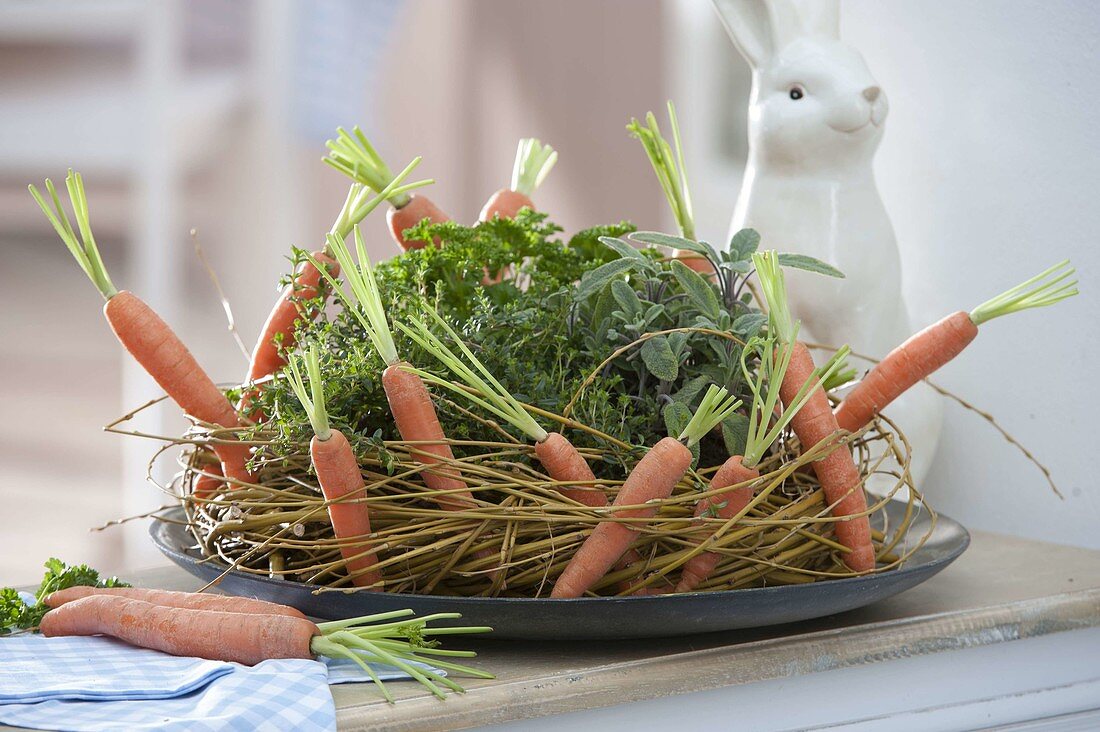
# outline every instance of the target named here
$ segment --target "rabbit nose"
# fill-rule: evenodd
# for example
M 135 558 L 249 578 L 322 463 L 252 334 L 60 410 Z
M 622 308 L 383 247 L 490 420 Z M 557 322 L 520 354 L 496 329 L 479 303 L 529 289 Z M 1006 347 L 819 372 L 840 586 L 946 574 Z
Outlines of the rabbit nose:
M 872 86 L 865 88 L 862 92 L 862 96 L 869 102 L 874 103 L 881 94 L 881 88 L 878 86 Z

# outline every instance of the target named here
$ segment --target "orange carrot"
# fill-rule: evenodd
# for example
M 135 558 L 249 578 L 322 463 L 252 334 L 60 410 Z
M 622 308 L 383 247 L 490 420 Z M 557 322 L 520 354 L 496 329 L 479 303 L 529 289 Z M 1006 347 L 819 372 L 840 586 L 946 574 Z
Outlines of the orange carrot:
M 330 257 L 327 248 L 313 253 L 298 268 L 290 284 L 283 290 L 268 316 L 252 354 L 247 381 L 254 382 L 274 373 L 286 365 L 286 354 L 293 350 L 296 336 L 295 327 L 302 318 L 313 320 L 321 308 L 302 309 L 301 304 L 325 295 L 319 266 L 325 267 L 334 278 L 339 275 L 339 265 Z M 376 197 L 370 198 L 371 189 L 357 183 L 352 185 L 339 214 L 331 229 L 332 233 L 344 236 L 385 200 L 430 183 L 426 180 L 402 186 L 403 181 L 420 162 L 420 158 L 416 158 L 400 173 L 383 186 Z M 266 420 L 265 415 L 252 408 L 252 403 L 260 391 L 256 386 L 244 390 L 237 410 L 258 422 Z
M 301 303 L 313 301 L 322 294 L 322 275 L 313 262 L 307 260 L 298 267 L 291 283 L 283 290 L 264 324 L 251 356 L 247 381 L 252 382 L 274 373 L 286 365 L 286 354 L 293 350 L 295 343 L 295 328 L 300 319 L 314 319 L 320 310 L 315 307 L 305 310 Z M 263 414 L 249 414 L 252 402 L 258 393 L 258 388 L 254 387 L 243 391 L 237 410 L 243 415 L 252 417 L 257 421 L 263 421 Z M 328 267 L 334 277 L 339 275 L 339 266 L 322 251 L 312 252 L 312 259 Z
M 977 336 L 979 325 L 996 317 L 1026 309 L 1047 306 L 1077 294 L 1076 281 L 1064 282 L 1076 272 L 1065 260 L 1003 294 L 984 303 L 969 313 L 961 311 L 948 316 L 912 336 L 896 348 L 871 370 L 845 398 L 835 411 L 839 427 L 850 432 L 858 431 L 868 424 L 873 417 L 919 381 L 927 377 L 961 353 Z
M 520 139 L 516 155 L 510 187 L 499 190 L 491 196 L 480 212 L 479 221 L 485 222 L 497 217 L 512 219 L 523 208 L 535 209 L 531 196 L 541 184 L 556 162 L 557 154 L 551 147 L 534 138 Z
M 211 465 L 204 468 L 204 474 L 200 475 L 194 482 L 192 488 L 192 494 L 195 498 L 204 499 L 208 498 L 219 490 L 225 483 L 223 474 L 219 465 Z
M 82 586 L 76 586 L 52 593 L 43 600 L 49 608 L 56 608 L 68 603 L 90 596 L 107 595 L 142 601 L 159 606 L 198 610 L 209 610 L 227 613 L 281 615 L 305 619 L 305 615 L 293 607 L 245 597 L 139 588 L 101 588 Z
M 599 523 L 572 558 L 556 582 L 550 597 L 559 598 L 579 597 L 606 574 L 632 543 L 638 531 L 625 523 L 605 521 Z M 691 451 L 677 439 L 667 436 L 657 443 L 637 464 L 620 490 L 612 506 L 644 504 L 649 501 L 667 498 L 690 466 L 692 459 Z M 616 518 L 648 518 L 656 514 L 655 507 L 615 511 Z
M 693 459 L 690 447 L 737 409 L 742 403 L 729 396 L 726 391 L 712 385 L 695 414 L 678 438 L 664 437 L 636 464 L 614 500 L 612 507 L 640 505 L 667 498 L 690 467 Z M 551 598 L 578 598 L 601 579 L 629 548 L 639 530 L 635 525 L 613 521 L 601 521 L 571 559 L 555 583 Z M 615 518 L 650 518 L 658 511 L 655 506 L 614 511 Z
M 453 463 L 454 457 L 452 449 L 445 441 L 445 436 L 429 392 L 421 379 L 407 369 L 412 368 L 406 361 L 398 361 L 389 365 L 383 372 L 382 383 L 398 431 L 404 441 L 430 443 L 415 446 L 414 460 L 428 466 Z M 438 467 L 422 473 L 425 482 L 431 490 L 445 492 L 436 499 L 442 508 L 453 510 L 469 509 L 474 506 L 472 495 L 453 469 Z
M 744 382 L 754 395 L 749 410 L 749 419 L 744 454 L 730 457 L 711 479 L 710 490 L 717 491 L 740 484 L 746 484 L 759 477 L 758 466 L 782 432 L 811 397 L 813 384 L 807 382 L 783 409 L 780 404 L 783 379 L 789 367 L 793 351 L 789 348 L 777 348 L 773 337 L 751 339 L 742 351 L 741 365 Z M 754 492 L 752 485 L 743 486 L 699 501 L 695 509 L 695 517 L 706 515 L 728 520 L 743 514 L 753 498 Z M 710 576 L 722 557 L 717 552 L 704 552 L 689 557 L 683 566 L 676 592 L 691 591 Z M 814 374 L 816 379 L 824 382 L 842 367 L 850 349 L 844 347 L 824 366 Z M 759 353 L 759 365 L 753 374 L 748 361 Z
M 372 532 L 368 508 L 365 502 L 365 484 L 354 451 L 343 433 L 330 426 L 325 402 L 318 349 L 315 345 L 305 352 L 303 360 L 310 384 L 307 390 L 297 359 L 290 359 L 289 384 L 301 403 L 315 432 L 310 448 L 311 458 L 323 494 L 328 504 L 328 512 L 335 536 L 340 542 L 340 550 L 353 585 L 381 590 L 382 576 L 373 568 L 378 560 L 376 552 L 364 552 L 362 544 L 351 544 L 352 540 L 370 536 Z M 356 502 L 347 501 L 351 496 Z
M 318 656 L 350 659 L 370 676 L 388 702 L 395 702 L 367 661 L 383 663 L 399 668 L 441 698 L 445 697 L 442 686 L 463 693 L 462 686 L 423 665 L 426 661 L 435 666 L 478 678 L 494 678 L 490 673 L 442 659 L 437 656 L 475 656 L 474 652 L 460 651 L 426 650 L 423 643 L 411 639 L 444 632 L 449 635 L 490 631 L 485 627 L 427 628 L 427 622 L 436 617 L 458 617 L 458 613 L 412 618 L 412 610 L 400 610 L 318 624 L 286 612 L 292 609 L 274 605 L 278 612 L 233 612 L 156 604 L 117 594 L 94 594 L 67 602 L 47 612 L 38 627 L 46 637 L 107 635 L 137 646 L 173 654 L 254 665 L 270 659 L 291 658 L 312 659 Z
M 559 487 L 560 492 L 570 499 L 591 507 L 604 507 L 608 505 L 608 498 L 602 489 L 595 487 L 596 478 L 587 462 L 567 438 L 560 433 L 548 433 L 544 439 L 535 443 L 535 453 L 554 481 L 575 484 L 575 487 Z M 590 487 L 583 487 L 587 483 Z
M 387 165 L 357 125 L 350 134 L 342 128 L 337 128 L 337 140 L 328 140 L 325 145 L 331 150 L 324 162 L 356 181 L 376 191 L 381 191 L 392 182 L 393 177 Z M 405 239 L 404 232 L 427 218 L 433 223 L 443 223 L 452 219 L 424 195 L 408 195 L 401 192 L 389 197 L 392 207 L 386 215 L 392 237 L 405 250 L 423 248 L 428 242 Z M 434 244 L 439 247 L 439 240 L 435 237 Z M 346 238 L 348 232 L 343 232 L 341 237 Z
M 720 496 L 702 500 L 696 505 L 694 516 L 699 517 L 705 514 L 728 520 L 746 508 L 753 496 L 753 489 L 750 484 Z M 688 592 L 709 577 L 721 558 L 720 554 L 713 552 L 705 552 L 697 555 L 684 564 L 679 582 L 676 587 L 676 592 Z M 712 478 L 708 488 L 713 491 L 723 489 L 736 484 L 747 483 L 759 477 L 759 472 L 742 464 L 742 456 L 733 456 L 727 460 Z
M 536 210 L 533 200 L 527 195 L 509 188 L 502 188 L 490 196 L 479 214 L 479 221 L 486 222 L 498 217 L 509 219 L 514 218 L 519 211 L 525 208 Z
M 568 440 L 560 433 L 548 433 L 487 369 L 466 345 L 455 331 L 428 305 L 425 310 L 460 351 L 455 352 L 420 319 L 409 317 L 410 325 L 398 322 L 397 326 L 419 345 L 434 356 L 463 382 L 465 386 L 460 386 L 429 372 L 418 369 L 406 364 L 403 368 L 415 376 L 422 389 L 424 380 L 444 388 L 468 401 L 484 408 L 524 433 L 535 442 L 535 451 L 552 479 L 558 482 L 577 485 L 567 485 L 556 488 L 564 495 L 585 505 L 607 506 L 606 495 L 594 487 L 595 477 L 587 463 Z
M 427 467 L 454 462 L 452 448 L 448 445 L 429 393 L 419 377 L 410 371 L 410 366 L 399 358 L 392 336 L 370 262 L 358 228 L 355 229 L 357 264 L 342 237 L 330 234 L 329 247 L 340 264 L 351 291 L 350 295 L 330 277 L 325 275 L 347 308 L 363 327 L 375 348 L 387 366 L 382 375 L 382 384 L 398 431 L 405 442 L 432 442 L 413 446 L 411 458 Z M 433 467 L 422 474 L 426 486 L 443 494 L 435 498 L 440 507 L 449 510 L 469 509 L 475 505 L 472 494 L 453 468 Z
M 104 315 L 119 341 L 165 391 L 185 412 L 198 420 L 224 428 L 240 427 L 236 411 L 172 330 L 149 306 L 134 294 L 116 289 L 107 273 L 91 231 L 86 197 L 81 175 L 70 170 L 65 181 L 79 230 L 79 237 L 68 219 L 52 181 L 46 179 L 46 188 L 52 200 L 53 210 L 33 185 L 29 187 L 30 192 L 80 266 L 105 299 Z M 250 482 L 251 478 L 245 466 L 249 455 L 248 446 L 233 442 L 216 442 L 212 447 L 222 463 L 222 474 L 240 482 Z
M 104 315 L 119 341 L 159 385 L 186 413 L 203 422 L 225 428 L 241 427 L 236 411 L 171 328 L 142 300 L 130 292 L 117 290 L 109 278 L 91 231 L 86 197 L 81 176 L 70 169 L 66 183 L 79 231 L 79 237 L 68 220 L 52 182 L 46 179 L 46 187 L 53 204 L 53 211 L 33 185 L 28 189 L 78 263 L 106 300 Z M 252 482 L 246 467 L 250 448 L 238 442 L 215 442 L 212 447 L 222 464 L 223 475 L 236 481 Z
M 453 220 L 425 195 L 411 195 L 407 202 L 399 206 L 395 203 L 393 207 L 387 212 L 387 222 L 394 241 L 406 251 L 426 247 L 427 241 L 406 239 L 404 232 L 416 225 L 426 218 L 433 223 L 443 223 Z M 439 237 L 433 237 L 433 244 L 438 247 L 440 243 Z
M 795 403 L 807 384 L 812 384 L 808 400 L 791 420 L 791 425 L 805 452 L 823 442 L 837 437 L 839 427 L 819 378 L 810 351 L 796 339 L 798 327 L 792 321 L 788 310 L 784 280 L 775 251 L 754 253 L 753 259 L 769 309 L 769 331 L 780 343 L 790 348 L 790 362 L 781 382 L 780 395 L 785 406 Z M 835 532 L 838 541 L 849 550 L 843 557 L 845 564 L 856 573 L 874 570 L 876 560 L 866 510 L 867 506 L 860 473 L 854 462 L 848 444 L 837 444 L 825 457 L 811 463 L 835 520 Z
M 313 659 L 314 655 L 311 645 L 313 638 L 321 633 L 317 625 L 303 618 L 269 614 L 245 614 L 164 606 L 113 595 L 92 595 L 63 605 L 46 613 L 38 628 L 45 637 L 107 635 L 140 647 L 152 649 L 179 656 L 189 656 L 254 665 L 268 659 L 289 658 Z

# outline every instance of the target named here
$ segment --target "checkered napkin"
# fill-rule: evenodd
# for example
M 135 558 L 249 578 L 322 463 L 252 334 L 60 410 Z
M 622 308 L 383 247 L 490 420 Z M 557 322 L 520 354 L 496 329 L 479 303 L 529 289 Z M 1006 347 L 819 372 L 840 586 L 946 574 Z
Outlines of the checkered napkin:
M 19 636 L 0 639 L 0 723 L 42 729 L 84 731 L 117 730 L 273 730 L 335 730 L 335 710 L 328 683 L 364 682 L 369 678 L 350 661 L 332 663 L 332 668 L 321 662 L 296 659 L 269 660 L 252 667 L 232 663 L 170 656 L 103 637 L 46 638 L 39 636 Z M 382 679 L 403 679 L 409 676 L 391 667 L 374 667 Z

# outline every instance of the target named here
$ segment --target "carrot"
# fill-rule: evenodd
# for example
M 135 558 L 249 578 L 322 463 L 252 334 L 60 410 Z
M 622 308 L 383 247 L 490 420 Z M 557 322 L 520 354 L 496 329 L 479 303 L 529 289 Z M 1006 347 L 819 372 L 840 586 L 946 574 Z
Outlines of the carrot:
M 301 403 L 315 432 L 310 448 L 311 458 L 322 492 L 328 504 L 328 512 L 335 536 L 340 542 L 340 550 L 353 585 L 380 590 L 382 582 L 381 574 L 373 568 L 378 560 L 375 550 L 364 554 L 361 544 L 353 544 L 348 541 L 370 536 L 372 532 L 368 506 L 362 500 L 365 496 L 365 484 L 354 451 L 343 433 L 330 427 L 325 402 L 317 347 L 306 350 L 304 361 L 311 389 L 307 390 L 296 358 L 290 361 L 290 385 Z M 348 496 L 359 502 L 348 501 Z
M 536 453 L 550 477 L 559 485 L 554 488 L 571 500 L 593 507 L 609 506 L 606 494 L 595 486 L 596 478 L 586 461 L 564 435 L 545 431 L 520 403 L 500 384 L 462 341 L 456 332 L 430 307 L 425 306 L 428 313 L 460 350 L 461 356 L 454 352 L 419 319 L 411 318 L 411 326 L 398 323 L 400 329 L 452 371 L 465 385 L 466 389 L 429 372 L 406 365 L 404 369 L 417 377 L 417 383 L 423 386 L 424 381 L 440 386 L 488 410 L 534 440 Z M 642 558 L 632 549 L 624 555 L 620 566 L 626 566 Z
M 979 326 L 991 319 L 1030 308 L 1046 307 L 1077 294 L 1076 281 L 1064 282 L 1076 272 L 1069 264 L 1069 260 L 1064 260 L 1029 280 L 980 305 L 970 312 L 956 312 L 915 334 L 892 351 L 857 384 L 837 408 L 835 412 L 839 427 L 850 432 L 858 431 L 867 425 L 873 417 L 919 381 L 923 380 L 961 353 L 977 336 Z
M 200 475 L 194 482 L 192 488 L 192 494 L 195 498 L 202 499 L 208 498 L 215 493 L 225 484 L 223 475 L 221 469 L 218 465 L 211 465 L 204 468 L 204 473 Z
M 79 230 L 79 238 L 67 216 L 51 180 L 44 181 L 53 205 L 53 211 L 33 185 L 29 187 L 30 192 L 80 266 L 105 299 L 104 315 L 119 341 L 157 383 L 186 413 L 203 422 L 229 429 L 241 426 L 236 411 L 171 328 L 144 302 L 133 293 L 117 290 L 109 277 L 92 234 L 82 177 L 70 169 L 65 181 Z M 247 445 L 231 441 L 220 441 L 211 445 L 222 464 L 223 475 L 237 482 L 251 482 L 252 478 L 245 467 L 250 453 Z
M 692 201 L 686 175 L 686 169 L 676 114 L 673 104 L 670 100 L 667 105 L 674 145 L 669 144 L 662 134 L 653 112 L 646 113 L 646 124 L 642 125 L 637 119 L 632 119 L 627 128 L 631 135 L 639 140 L 658 178 L 659 183 L 671 208 L 682 238 L 694 241 L 696 237 Z M 703 256 L 689 250 L 677 249 L 673 255 L 694 271 L 714 275 L 714 268 Z
M 753 483 L 760 475 L 757 468 L 769 449 L 810 398 L 813 382 L 806 382 L 785 409 L 779 408 L 781 386 L 793 352 L 790 348 L 777 347 L 773 337 L 751 339 L 742 351 L 741 366 L 744 380 L 754 395 L 749 410 L 749 422 L 744 454 L 730 457 L 713 476 L 709 486 L 711 492 L 721 491 L 732 486 L 742 486 L 699 501 L 694 512 L 695 517 L 710 516 L 726 520 L 726 524 L 710 536 L 708 541 L 716 538 L 729 526 L 747 512 L 754 495 Z M 690 556 L 685 560 L 676 592 L 691 591 L 709 577 L 721 559 L 721 554 L 707 551 Z M 846 346 L 814 375 L 817 380 L 824 381 L 842 368 L 848 351 Z M 748 359 L 759 352 L 760 365 L 753 374 L 749 368 Z
M 286 364 L 286 354 L 294 350 L 297 323 L 304 319 L 314 319 L 321 308 L 304 309 L 301 303 L 308 303 L 324 295 L 323 279 L 317 265 L 323 265 L 334 278 L 339 275 L 339 266 L 331 257 L 326 248 L 312 253 L 297 269 L 291 282 L 281 293 L 265 322 L 251 356 L 247 382 L 254 382 L 276 372 Z M 375 208 L 390 197 L 430 184 L 430 180 L 420 181 L 406 185 L 401 184 L 419 163 L 421 158 L 416 158 L 373 197 L 369 197 L 372 190 L 358 183 L 353 184 L 330 232 L 344 237 Z M 244 389 L 237 411 L 258 421 L 264 421 L 266 416 L 251 407 L 259 391 L 257 387 Z
M 101 588 L 82 586 L 76 586 L 52 593 L 44 599 L 44 604 L 53 609 L 89 596 L 106 595 L 141 601 L 160 606 L 197 610 L 212 610 L 226 613 L 282 615 L 305 619 L 305 615 L 293 607 L 251 598 L 203 593 L 195 593 L 139 588 Z
M 179 656 L 189 656 L 254 665 L 268 659 L 289 658 L 312 659 L 311 641 L 321 632 L 309 619 L 270 614 L 246 614 L 163 606 L 124 597 L 107 595 L 92 595 L 63 605 L 45 614 L 38 628 L 45 637 L 107 635 L 131 644 Z
M 426 668 L 425 664 L 483 679 L 493 679 L 491 674 L 435 656 L 474 657 L 474 652 L 436 649 L 420 640 L 426 635 L 444 633 L 448 635 L 487 632 L 492 628 L 468 627 L 426 628 L 429 620 L 462 617 L 456 613 L 441 613 L 414 619 L 412 610 L 400 610 L 320 624 L 286 614 L 244 613 L 161 605 L 112 594 L 95 594 L 66 603 L 46 613 L 38 628 L 46 637 L 107 635 L 140 647 L 181 655 L 254 665 L 270 659 L 289 658 L 313 659 L 318 656 L 351 659 L 371 677 L 389 703 L 395 701 L 368 662 L 397 666 L 441 699 L 445 696 L 442 686 L 461 693 L 466 691 L 454 681 Z
M 759 477 L 759 470 L 744 466 L 742 456 L 733 456 L 726 461 L 712 478 L 709 487 L 711 491 L 721 490 L 730 486 L 744 484 L 744 486 L 719 497 L 701 500 L 696 506 L 694 516 L 712 515 L 724 519 L 728 519 L 744 511 L 753 497 L 753 489 L 750 483 Z M 700 583 L 708 578 L 721 558 L 720 554 L 713 552 L 702 552 L 684 564 L 679 582 L 676 587 L 676 592 L 687 592 L 692 590 Z
M 662 439 L 635 465 L 611 506 L 642 506 L 648 502 L 665 499 L 670 495 L 691 465 L 693 457 L 690 447 L 742 405 L 740 401 L 728 396 L 727 391 L 712 385 L 703 399 L 701 405 L 678 438 L 668 437 Z M 551 598 L 578 598 L 601 579 L 622 556 L 636 537 L 638 529 L 634 525 L 615 521 L 601 521 L 571 559 L 555 583 Z M 616 518 L 646 518 L 654 516 L 657 510 L 657 506 L 630 508 L 613 512 Z
M 515 160 L 510 187 L 501 189 L 490 197 L 479 214 L 479 221 L 489 221 L 496 217 L 513 218 L 523 208 L 536 209 L 531 197 L 553 167 L 557 160 L 557 153 L 548 145 L 544 146 L 538 139 L 532 138 L 520 139 Z
M 330 140 L 325 143 L 331 152 L 323 161 L 351 178 L 379 192 L 392 182 L 393 177 L 387 165 L 357 125 L 350 134 L 342 128 L 337 129 L 337 140 Z M 389 197 L 392 207 L 387 214 L 387 221 L 393 238 L 403 250 L 423 248 L 428 242 L 405 239 L 404 232 L 426 218 L 433 223 L 447 222 L 452 219 L 426 196 L 400 193 Z M 433 243 L 439 247 L 439 241 L 437 237 Z
M 422 474 L 425 484 L 440 495 L 435 498 L 438 505 L 447 510 L 466 510 L 476 505 L 468 488 L 453 468 L 431 467 L 454 462 L 453 452 L 445 437 L 429 393 L 419 378 L 409 371 L 409 364 L 399 358 L 371 266 L 359 229 L 354 228 L 358 263 L 353 258 L 343 238 L 332 233 L 329 238 L 329 246 L 341 267 L 351 292 L 344 291 L 328 273 L 323 274 L 345 305 L 362 326 L 377 351 L 387 365 L 382 375 L 382 384 L 397 428 L 404 441 L 412 443 L 428 442 L 433 444 L 413 445 L 412 459 L 430 468 Z
M 298 322 L 303 319 L 313 320 L 319 311 L 315 306 L 306 311 L 301 303 L 311 302 L 322 295 L 320 270 L 310 261 L 304 261 L 297 269 L 290 284 L 283 290 L 265 322 L 251 356 L 247 381 L 254 382 L 279 370 L 286 364 L 285 352 L 293 349 L 295 342 L 295 329 Z M 250 414 L 252 403 L 259 391 L 257 386 L 243 391 L 238 407 L 240 414 L 264 421 L 264 414 Z M 339 275 L 338 265 L 322 251 L 312 252 L 312 258 L 330 269 L 334 277 Z
M 783 345 L 790 349 L 790 362 L 780 385 L 780 396 L 785 406 L 794 403 L 806 384 L 812 384 L 808 400 L 791 420 L 791 425 L 804 451 L 836 437 L 840 429 L 820 380 L 809 350 L 797 339 L 798 325 L 792 322 L 788 307 L 784 279 L 775 251 L 753 253 L 753 260 L 769 310 L 769 332 Z M 860 473 L 854 462 L 848 444 L 838 443 L 824 458 L 811 463 L 835 520 L 836 539 L 849 551 L 843 555 L 843 562 L 856 573 L 874 570 L 876 561 L 866 510 L 867 506 Z
M 566 485 L 554 487 L 565 496 L 582 504 L 597 506 L 607 505 L 604 493 L 594 487 L 595 477 L 587 463 L 572 444 L 562 434 L 549 434 L 488 370 L 466 345 L 455 331 L 428 305 L 424 309 L 457 347 L 460 353 L 454 351 L 422 321 L 410 316 L 410 324 L 398 323 L 398 327 L 420 346 L 430 353 L 460 379 L 462 386 L 428 372 L 408 366 L 404 369 L 415 375 L 421 383 L 425 381 L 444 388 L 492 413 L 528 436 L 535 444 L 535 450 L 551 478 Z

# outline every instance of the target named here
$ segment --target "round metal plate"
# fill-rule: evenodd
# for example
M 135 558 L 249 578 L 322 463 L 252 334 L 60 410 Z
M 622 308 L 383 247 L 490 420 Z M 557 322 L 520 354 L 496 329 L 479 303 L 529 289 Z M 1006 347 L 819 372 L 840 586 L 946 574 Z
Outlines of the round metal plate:
M 962 554 L 969 544 L 969 534 L 960 524 L 942 515 L 928 540 L 900 568 L 879 574 L 803 584 L 658 596 L 565 599 L 479 598 L 371 592 L 313 594 L 318 586 L 232 571 L 217 586 L 224 591 L 294 606 L 313 617 L 337 619 L 408 608 L 420 615 L 439 612 L 461 612 L 463 625 L 486 625 L 494 628 L 491 638 L 556 639 L 618 639 L 673 636 L 767 626 L 811 619 L 859 608 L 910 589 L 935 575 Z M 156 521 L 149 530 L 155 544 L 170 559 L 195 576 L 209 582 L 227 568 L 221 561 L 202 561 L 193 538 L 181 524 Z M 899 523 L 906 504 L 895 501 L 885 507 L 892 525 Z M 920 537 L 927 531 L 928 516 L 924 515 L 910 528 L 910 537 Z M 183 521 L 183 509 L 174 509 L 165 515 L 168 520 Z

